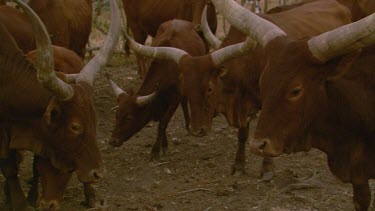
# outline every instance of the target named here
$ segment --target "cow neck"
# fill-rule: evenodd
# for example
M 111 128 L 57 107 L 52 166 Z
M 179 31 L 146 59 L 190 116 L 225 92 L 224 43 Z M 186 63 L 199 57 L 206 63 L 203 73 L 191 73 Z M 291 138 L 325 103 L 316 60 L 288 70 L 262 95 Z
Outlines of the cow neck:
M 330 81 L 326 81 L 325 84 L 324 97 L 316 100 L 320 101 L 318 108 L 319 108 L 319 115 L 315 115 L 316 118 L 310 131 L 312 138 L 312 146 L 326 153 L 331 171 L 344 182 L 363 181 L 368 179 L 374 176 L 373 172 L 362 173 L 365 167 L 366 166 L 374 165 L 370 162 L 375 160 L 375 155 L 372 153 L 375 149 L 375 145 L 370 141 L 373 139 L 373 135 L 369 134 L 362 125 L 358 126 L 355 116 L 350 116 L 350 106 L 345 100 L 345 96 L 346 92 L 341 91 Z
M 147 109 L 149 116 L 150 120 L 158 121 L 167 109 L 168 101 L 176 95 L 178 91 L 178 78 L 177 65 L 169 61 L 160 61 L 154 60 L 151 65 L 143 82 L 136 94 L 138 96 L 144 96 L 152 94 L 156 91 L 158 96 L 147 106 L 151 109 Z
M 43 149 L 43 141 L 41 136 L 40 135 L 42 134 L 40 126 L 40 119 L 35 119 L 31 120 L 25 121 L 21 123 L 15 123 L 11 124 L 10 131 L 11 136 L 10 137 L 9 149 L 12 150 L 26 150 L 31 151 L 36 154 L 39 155 L 42 153 Z
M 147 112 L 148 121 L 158 121 L 161 119 L 168 108 L 169 102 L 171 97 L 174 96 L 173 91 L 173 90 L 177 90 L 177 86 L 176 88 L 172 88 L 169 86 L 165 88 L 163 86 L 159 85 L 161 87 L 156 90 L 149 90 L 146 92 L 140 92 L 136 95 L 141 96 L 142 96 L 150 94 L 156 91 L 157 95 L 155 99 L 150 102 L 147 106 L 147 109 L 145 109 L 146 114 Z
M 71 166 L 73 166 L 72 162 L 68 162 L 62 158 L 63 154 L 61 153 L 51 145 L 50 137 L 42 137 L 43 132 L 41 127 L 42 123 L 41 124 L 42 119 L 35 119 L 16 124 L 12 124 L 10 128 L 10 137 L 9 150 L 25 150 L 30 151 L 39 156 L 46 158 L 51 161 L 52 165 L 56 168 L 62 170 L 70 171 L 72 170 Z

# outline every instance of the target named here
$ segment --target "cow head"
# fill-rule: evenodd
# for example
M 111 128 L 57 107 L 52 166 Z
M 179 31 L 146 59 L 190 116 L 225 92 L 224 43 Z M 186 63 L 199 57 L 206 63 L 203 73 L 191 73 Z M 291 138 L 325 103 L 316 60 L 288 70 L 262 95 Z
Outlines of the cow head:
M 50 99 L 43 116 L 41 124 L 41 135 L 42 147 L 37 153 L 49 159 L 54 167 L 58 169 L 67 171 L 76 170 L 79 179 L 83 182 L 95 182 L 101 179 L 104 175 L 100 153 L 96 141 L 96 125 L 95 112 L 93 100 L 93 82 L 97 73 L 106 63 L 111 52 L 118 40 L 120 31 L 120 21 L 118 9 L 115 0 L 110 1 L 111 7 L 111 24 L 108 37 L 100 52 L 88 63 L 78 75 L 75 75 L 76 79 L 74 84 L 67 84 L 56 76 L 54 70 L 53 54 L 50 40 L 47 32 L 43 24 L 34 12 L 25 4 L 19 0 L 15 0 L 18 5 L 23 9 L 26 15 L 31 21 L 37 45 L 38 58 L 34 66 L 37 72 L 38 81 L 53 95 Z M 14 48 L 17 48 L 14 42 Z
M 309 132 L 310 126 L 315 117 L 319 117 L 319 110 L 324 109 L 324 79 L 327 72 L 331 65 L 320 65 L 314 62 L 314 59 L 307 49 L 306 41 L 294 41 L 290 40 L 286 37 L 280 37 L 270 42 L 266 48 L 267 56 L 269 59 L 260 79 L 260 86 L 262 103 L 262 107 L 256 131 L 254 135 L 255 140 L 251 142 L 251 150 L 257 154 L 261 153 L 257 149 L 264 147 L 263 154 L 269 156 L 276 156 L 284 152 L 308 151 L 311 147 Z M 271 141 L 273 144 L 263 144 Z M 292 57 L 285 55 L 293 55 Z
M 220 73 L 220 69 L 214 65 L 210 56 L 210 55 L 199 57 L 195 57 L 187 56 L 179 62 L 181 90 L 182 94 L 187 97 L 190 109 L 191 120 L 190 123 L 190 131 L 193 136 L 202 136 L 207 135 L 211 128 L 212 120 L 214 116 L 218 98 L 219 81 L 218 76 Z
M 225 74 L 220 77 L 221 87 L 219 91 L 220 95 L 219 100 L 216 111 L 224 115 L 229 125 L 239 128 L 247 127 L 251 119 L 255 117 L 257 112 L 260 110 L 259 100 L 255 92 L 251 89 L 253 84 L 251 80 L 245 80 L 253 77 L 242 73 L 248 73 L 238 66 L 238 63 L 242 62 L 242 63 L 246 64 L 246 61 L 236 59 L 237 64 L 232 65 L 228 64 L 228 67 L 232 69 L 226 74 Z M 245 79 L 242 77 L 246 77 Z
M 216 7 L 231 24 L 247 35 L 255 38 L 266 50 L 268 60 L 260 80 L 260 89 L 262 101 L 262 109 L 259 120 L 251 146 L 252 151 L 262 156 L 277 156 L 285 152 L 293 152 L 310 149 L 311 145 L 310 134 L 310 125 L 315 119 L 320 117 L 320 112 L 324 110 L 327 98 L 325 90 L 329 76 L 333 74 L 332 69 L 337 66 L 337 57 L 362 47 L 375 43 L 375 13 L 359 21 L 336 29 L 308 39 L 295 41 L 289 37 L 279 28 L 273 24 L 240 7 L 236 4 L 230 1 L 212 0 Z
M 180 76 L 180 81 L 182 94 L 188 98 L 191 113 L 191 131 L 193 135 L 201 136 L 207 134 L 211 126 L 212 118 L 214 116 L 218 93 L 217 91 L 220 87 L 218 84 L 218 76 L 221 74 L 220 71 L 221 64 L 231 59 L 245 54 L 253 49 L 256 43 L 250 38 L 246 39 L 246 41 L 235 45 L 229 46 L 213 52 L 207 55 L 199 57 L 193 57 L 186 52 L 180 49 L 169 47 L 152 47 L 144 46 L 134 41 L 125 33 L 125 36 L 129 43 L 131 48 L 136 52 L 144 56 L 159 59 L 165 59 L 173 61 L 178 65 Z
M 57 210 L 60 208 L 59 203 L 63 198 L 63 194 L 72 175 L 71 173 L 67 172 L 63 172 L 53 167 L 51 163 L 47 160 L 42 158 L 38 158 L 37 163 L 37 168 L 41 178 L 42 191 L 42 195 L 41 199 L 39 203 L 39 208 L 42 210 Z
M 107 77 L 112 87 L 117 98 L 118 106 L 116 106 L 116 118 L 115 127 L 112 134 L 112 139 L 110 143 L 113 146 L 121 146 L 123 142 L 127 141 L 131 137 L 140 130 L 151 120 L 152 116 L 152 110 L 150 107 L 157 94 L 156 91 L 148 95 L 144 96 L 139 96 L 135 95 L 132 90 L 129 94 L 123 90 L 107 75 Z

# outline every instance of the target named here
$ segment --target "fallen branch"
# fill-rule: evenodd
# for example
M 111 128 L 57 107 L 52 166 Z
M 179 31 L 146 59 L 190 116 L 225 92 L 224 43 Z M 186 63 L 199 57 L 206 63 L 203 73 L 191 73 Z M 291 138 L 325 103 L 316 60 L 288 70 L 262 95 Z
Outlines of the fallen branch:
M 180 192 L 178 192 L 178 194 L 182 194 L 194 192 L 201 191 L 207 191 L 211 192 L 211 190 L 210 189 L 202 188 L 196 188 L 194 189 L 188 190 Z
M 170 163 L 168 162 L 161 162 L 159 163 L 155 163 L 154 166 L 160 166 L 165 165 Z

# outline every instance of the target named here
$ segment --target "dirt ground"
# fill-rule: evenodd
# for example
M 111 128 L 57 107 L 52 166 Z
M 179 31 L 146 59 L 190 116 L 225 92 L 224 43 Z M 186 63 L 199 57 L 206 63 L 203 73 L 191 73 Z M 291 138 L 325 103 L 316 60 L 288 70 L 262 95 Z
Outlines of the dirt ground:
M 259 180 L 259 173 L 261 158 L 248 153 L 245 175 L 234 176 L 230 175 L 230 168 L 233 163 L 237 145 L 236 134 L 236 129 L 227 126 L 224 118 L 220 116 L 214 119 L 213 131 L 209 136 L 202 138 L 188 136 L 184 126 L 182 111 L 178 109 L 172 120 L 168 129 L 168 134 L 170 146 L 169 153 L 158 166 L 149 166 L 149 154 L 156 135 L 157 122 L 151 127 L 146 127 L 118 149 L 107 145 L 114 122 L 114 113 L 110 108 L 115 107 L 115 98 L 103 73 L 107 70 L 124 89 L 132 88 L 137 89 L 141 83 L 136 71 L 135 57 L 126 58 L 122 55 L 117 55 L 105 70 L 100 73 L 95 83 L 95 98 L 98 121 L 98 140 L 107 170 L 107 174 L 104 180 L 96 185 L 97 189 L 107 201 L 109 210 L 199 210 L 203 211 L 214 210 L 270 210 L 274 211 L 289 210 L 353 210 L 351 185 L 340 183 L 327 169 L 325 154 L 316 150 L 306 153 L 284 156 L 275 159 L 276 175 L 272 181 L 266 183 Z M 88 209 L 81 204 L 84 198 L 81 184 L 74 178 L 67 189 L 62 206 L 62 210 L 83 210 Z M 22 167 L 22 180 L 26 181 L 31 175 L 30 162 L 27 158 Z M 1 192 L 1 210 L 5 209 L 3 192 Z M 29 185 L 25 183 L 23 188 L 27 189 Z M 250 127 L 253 132 L 255 123 Z M 1 186 L 5 182 L 2 177 Z
M 141 210 L 150 211 L 163 210 L 167 211 L 178 210 L 194 211 L 249 210 L 273 211 L 306 210 L 354 210 L 352 199 L 352 190 L 350 185 L 341 183 L 330 172 L 327 167 L 325 154 L 317 150 L 313 150 L 307 153 L 299 153 L 292 155 L 286 155 L 275 159 L 275 176 L 271 182 L 264 182 L 259 179 L 261 159 L 247 151 L 246 175 L 230 176 L 230 170 L 233 163 L 237 147 L 237 130 L 228 126 L 222 115 L 214 119 L 213 130 L 208 136 L 201 138 L 188 136 L 184 126 L 184 122 L 181 107 L 177 110 L 170 123 L 167 132 L 169 139 L 169 152 L 158 165 L 150 166 L 149 161 L 151 147 L 156 138 L 157 123 L 145 128 L 120 147 L 115 148 L 108 145 L 114 120 L 114 113 L 111 109 L 116 103 L 114 95 L 104 75 L 105 71 L 109 72 L 115 81 L 126 90 L 132 88 L 136 90 L 142 82 L 137 75 L 137 68 L 134 56 L 128 57 L 117 54 L 111 61 L 106 69 L 100 72 L 95 82 L 95 99 L 98 123 L 98 140 L 103 158 L 107 169 L 107 175 L 103 181 L 95 185 L 97 190 L 107 200 L 107 210 Z M 68 187 L 61 205 L 63 210 L 88 210 L 82 203 L 84 200 L 82 184 L 74 177 Z M 31 177 L 31 163 L 28 155 L 21 168 L 21 178 L 23 182 L 24 190 L 28 189 L 27 179 Z M 0 191 L 0 210 L 6 210 L 4 192 Z M 2 190 L 4 183 L 4 178 L 0 176 L 0 190 Z M 255 122 L 251 124 L 250 135 L 254 130 Z M 374 189 L 373 182 L 370 187 Z

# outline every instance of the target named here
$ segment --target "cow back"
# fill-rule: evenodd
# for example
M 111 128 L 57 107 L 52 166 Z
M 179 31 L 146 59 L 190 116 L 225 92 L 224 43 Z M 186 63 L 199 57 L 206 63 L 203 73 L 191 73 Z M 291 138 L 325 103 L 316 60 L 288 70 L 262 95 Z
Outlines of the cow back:
M 26 59 L 22 52 L 16 53 L 1 52 L 0 57 L 0 119 L 15 120 L 21 118 L 40 117 L 44 112 L 51 94 L 38 82 L 35 69 L 33 67 Z
M 0 6 L 0 23 L 4 25 L 17 42 L 19 48 L 25 52 L 35 49 L 35 41 L 34 41 L 32 28 L 27 19 L 22 12 L 14 8 L 7 6 Z
M 92 8 L 91 1 L 85 0 L 67 0 L 63 1 L 59 0 L 30 0 L 28 5 L 36 12 L 43 22 L 51 36 L 51 40 L 54 45 L 65 47 L 72 50 L 82 57 L 84 56 L 85 48 L 88 41 L 91 30 L 92 14 Z
M 172 20 L 161 24 L 153 41 L 151 45 L 154 47 L 172 47 L 180 49 L 185 51 L 193 56 L 201 56 L 205 54 L 205 46 L 203 41 L 200 37 L 195 30 L 194 25 L 190 22 L 185 21 L 181 20 Z M 146 94 L 152 92 L 155 87 L 156 83 L 158 83 L 158 86 L 175 86 L 177 90 L 179 73 L 177 64 L 172 61 L 151 59 L 147 61 L 149 70 L 148 70 L 143 84 L 138 94 L 141 95 Z
M 350 10 L 335 0 L 329 0 L 323 1 L 314 1 L 286 11 L 280 13 L 276 13 L 271 15 L 261 15 L 261 17 L 268 20 L 272 22 L 278 26 L 283 30 L 290 36 L 295 39 L 300 39 L 309 36 L 313 36 L 318 35 L 324 32 L 332 30 L 345 24 L 351 23 L 351 15 Z

